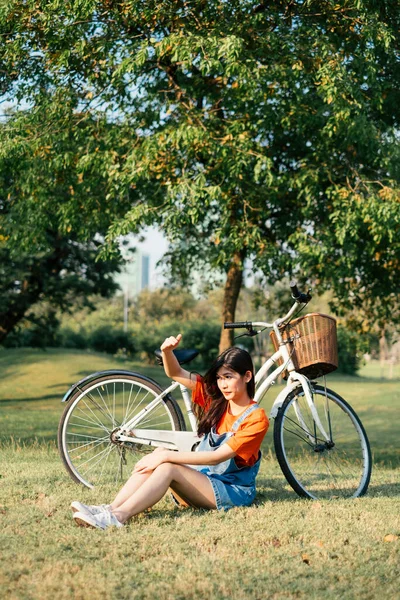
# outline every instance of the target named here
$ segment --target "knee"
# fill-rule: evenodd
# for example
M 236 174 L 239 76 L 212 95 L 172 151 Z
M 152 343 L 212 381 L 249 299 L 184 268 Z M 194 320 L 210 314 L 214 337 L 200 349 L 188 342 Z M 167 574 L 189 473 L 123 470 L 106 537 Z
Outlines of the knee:
M 155 469 L 155 473 L 166 478 L 170 478 L 172 480 L 176 471 L 176 465 L 167 462 L 160 465 Z

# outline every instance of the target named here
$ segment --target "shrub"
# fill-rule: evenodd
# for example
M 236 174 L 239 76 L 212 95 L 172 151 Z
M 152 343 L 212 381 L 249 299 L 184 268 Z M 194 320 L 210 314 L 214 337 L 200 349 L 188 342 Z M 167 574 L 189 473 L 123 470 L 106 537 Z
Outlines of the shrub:
M 105 352 L 111 354 L 115 354 L 119 351 L 123 350 L 129 355 L 133 355 L 136 351 L 136 347 L 133 338 L 131 334 L 120 329 L 113 329 L 109 327 L 103 326 L 94 330 L 90 335 L 88 339 L 88 345 L 90 348 L 99 352 Z
M 338 339 L 338 349 L 339 361 L 338 372 L 355 375 L 361 366 L 363 347 L 364 342 L 361 339 L 359 335 L 349 330 L 339 326 L 337 331 Z
M 142 359 L 150 364 L 154 364 L 156 359 L 155 358 L 154 351 L 159 348 L 165 338 L 169 335 L 173 335 L 176 330 L 176 327 L 168 327 L 157 325 L 144 328 L 135 327 L 130 333 L 138 352 L 140 353 Z
M 65 348 L 82 349 L 86 349 L 88 346 L 88 341 L 86 332 L 84 330 L 80 331 L 75 331 L 69 328 L 63 328 L 60 332 L 60 342 L 61 346 Z
M 57 347 L 60 345 L 59 322 L 54 313 L 54 312 L 36 317 L 31 315 L 20 323 L 5 339 L 3 343 L 4 347 L 30 347 L 34 348 Z
M 208 368 L 218 355 L 219 342 L 221 327 L 218 323 L 202 322 L 192 322 L 182 328 L 183 339 L 183 343 L 182 347 L 195 349 L 199 351 L 199 356 L 193 364 L 201 368 Z
M 199 351 L 199 357 L 190 363 L 189 367 L 193 369 L 203 369 L 208 367 L 218 354 L 218 350 L 220 330 L 220 324 L 198 321 L 187 323 L 171 320 L 150 327 L 142 328 L 136 327 L 130 331 L 137 351 L 141 353 L 141 357 L 149 363 L 155 363 L 154 351 L 159 348 L 166 337 L 182 333 L 183 338 L 179 348 L 195 349 Z

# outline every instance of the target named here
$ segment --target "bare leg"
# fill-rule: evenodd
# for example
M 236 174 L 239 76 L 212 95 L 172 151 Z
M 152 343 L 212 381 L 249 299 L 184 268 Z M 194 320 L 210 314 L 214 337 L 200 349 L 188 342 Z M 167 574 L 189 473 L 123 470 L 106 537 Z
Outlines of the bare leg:
M 127 481 L 123 487 L 119 492 L 114 500 L 110 506 L 113 512 L 130 498 L 143 484 L 151 475 L 153 473 L 148 473 L 142 474 L 134 473 Z
M 176 465 L 172 463 L 163 463 L 153 471 L 135 492 L 122 504 L 117 508 L 112 510 L 120 522 L 124 523 L 131 517 L 141 512 L 157 503 L 164 495 L 170 487 L 174 490 L 191 504 L 198 507 L 210 509 L 216 509 L 216 504 L 213 489 L 211 484 L 207 476 L 189 467 L 182 465 Z
M 133 473 L 127 481 L 119 492 L 114 500 L 111 504 L 111 510 L 114 511 L 120 506 L 138 490 L 145 481 L 149 478 L 152 473 L 148 473 L 144 474 Z M 157 452 L 165 450 L 165 448 L 161 447 L 155 449 L 154 452 Z

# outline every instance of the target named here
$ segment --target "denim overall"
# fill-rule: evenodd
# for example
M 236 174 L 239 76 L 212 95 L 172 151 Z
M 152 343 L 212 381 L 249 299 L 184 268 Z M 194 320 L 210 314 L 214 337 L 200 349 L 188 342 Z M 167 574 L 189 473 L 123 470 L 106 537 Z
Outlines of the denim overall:
M 258 461 L 252 466 L 238 467 L 233 457 L 216 465 L 209 465 L 205 466 L 197 465 L 192 465 L 193 468 L 206 475 L 209 479 L 212 485 L 218 510 L 228 510 L 236 506 L 246 506 L 251 504 L 255 497 L 256 493 L 255 479 L 260 467 L 261 455 L 259 451 Z M 203 439 L 197 447 L 197 451 L 214 451 L 234 434 L 248 415 L 259 408 L 258 404 L 252 404 L 244 412 L 234 423 L 230 431 L 222 434 L 217 434 L 214 427 L 211 430 Z

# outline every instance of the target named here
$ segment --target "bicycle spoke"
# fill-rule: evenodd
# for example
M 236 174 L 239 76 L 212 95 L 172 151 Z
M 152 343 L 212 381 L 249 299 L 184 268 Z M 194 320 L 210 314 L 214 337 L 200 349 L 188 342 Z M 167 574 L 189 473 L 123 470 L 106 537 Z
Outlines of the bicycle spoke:
M 97 401 L 90 391 L 89 390 L 86 394 L 87 399 L 91 401 L 91 402 L 100 413 L 103 414 L 106 419 L 108 419 L 108 415 L 112 416 L 111 415 L 108 410 L 107 406 L 104 401 L 101 394 L 97 387 L 97 391 L 106 408 L 106 413 L 100 404 L 99 405 Z M 87 409 L 91 410 L 89 406 L 86 403 Z
M 109 418 L 110 416 L 111 421 L 113 421 L 113 418 L 108 405 L 105 401 L 100 389 L 101 385 L 96 388 L 97 393 L 100 397 L 103 403 L 106 410 L 105 416 L 108 414 Z M 107 392 L 107 397 L 108 395 L 108 387 L 106 388 Z
M 87 464 L 91 462 L 108 451 L 109 448 L 107 444 L 107 447 L 102 450 L 98 453 L 85 461 L 86 462 L 80 463 L 80 468 L 84 467 Z M 88 470 L 84 472 L 86 473 L 89 472 Z
M 345 463 L 336 455 L 339 454 L 333 451 L 329 455 L 329 460 L 335 465 L 337 469 L 341 471 L 344 476 L 350 475 L 352 477 L 356 478 L 355 471 L 350 467 L 348 458 Z M 347 470 L 344 469 L 347 467 Z
M 307 435 L 308 432 L 296 421 L 287 416 L 285 416 L 285 420 L 287 420 L 291 423 L 296 427 L 302 431 Z M 314 435 L 314 438 L 319 442 L 324 444 L 325 440 Z M 299 435 L 299 437 L 301 437 L 300 435 L 295 433 L 294 431 L 289 430 L 287 431 L 291 431 L 294 435 Z M 314 445 L 309 442 L 307 442 L 310 446 L 314 447 Z M 303 441 L 307 441 L 307 439 L 306 438 L 300 438 L 305 440 Z
M 103 465 L 102 469 L 99 476 L 100 480 L 102 479 L 105 467 L 108 462 L 110 456 L 112 452 L 115 447 L 110 445 L 108 453 Z
M 150 393 L 149 390 L 147 393 L 137 406 L 136 406 L 133 404 L 132 408 L 126 419 L 125 423 L 130 421 L 132 418 L 135 412 L 139 412 L 138 410 Z
M 79 419 L 85 422 L 90 423 L 94 425 L 99 429 L 103 430 L 104 432 L 104 426 L 98 421 L 92 421 L 94 420 L 88 418 L 84 419 L 84 418 L 77 414 L 73 414 L 73 419 Z M 76 409 L 86 415 L 86 413 L 79 405 Z
M 313 392 L 313 402 L 322 424 L 330 436 L 330 443 L 316 436 L 319 427 L 315 424 L 310 408 L 303 392 L 298 393 L 282 407 L 283 411 L 279 424 L 280 431 L 277 456 L 289 482 L 297 491 L 298 484 L 312 497 L 352 497 L 364 491 L 363 484 L 368 485 L 370 466 L 367 444 L 361 436 L 359 427 L 351 409 L 335 395 L 320 387 Z M 284 453 L 279 450 L 280 446 Z
M 97 422 L 102 429 L 106 431 L 108 431 L 108 430 L 98 419 L 93 411 L 87 404 L 85 400 L 86 399 L 83 399 L 83 403 L 88 409 L 91 413 L 96 420 L 97 418 Z
M 130 408 L 132 395 L 133 389 L 133 385 L 131 385 L 131 388 L 128 400 L 126 411 L 124 414 L 124 417 L 122 422 L 123 426 L 128 420 L 127 415 L 129 415 Z M 140 392 L 140 389 L 138 389 L 136 393 L 135 397 L 133 401 L 133 407 Z
M 68 452 L 71 456 L 72 452 L 79 451 L 86 447 L 87 449 L 82 452 L 81 455 L 84 455 L 92 451 L 99 446 L 105 445 L 104 444 L 104 440 L 99 440 L 96 442 L 92 442 L 89 448 L 89 445 L 83 445 L 77 448 L 73 448 Z
M 113 421 L 113 425 L 114 427 L 116 422 L 115 419 L 115 395 L 116 397 L 115 390 L 115 383 L 114 381 L 113 388 Z
M 154 448 L 149 445 L 137 445 L 126 443 L 122 446 L 116 439 L 111 440 L 112 431 L 144 411 L 139 424 L 144 429 L 174 430 L 179 422 L 172 400 L 156 399 L 163 392 L 156 385 L 139 377 L 117 373 L 99 377 L 87 384 L 87 390 L 83 386 L 77 389 L 75 398 L 65 411 L 63 429 L 59 436 L 60 446 L 67 468 L 73 477 L 89 487 L 107 482 L 111 483 L 121 477 L 121 473 L 132 468 L 137 454 L 151 452 Z
M 85 439 L 90 438 L 96 440 L 98 440 L 99 439 L 98 436 L 92 436 L 85 434 L 80 434 L 72 432 L 69 435 L 76 437 L 84 437 Z M 110 436 L 105 436 L 101 439 L 106 439 Z
M 70 424 L 72 424 L 74 429 L 77 428 L 82 428 L 86 430 L 88 430 L 92 429 L 97 431 L 97 430 L 101 429 L 101 428 L 97 426 L 95 427 L 88 425 L 79 424 L 74 422 Z M 102 431 L 104 431 L 103 429 Z
M 73 449 L 69 450 L 69 454 L 78 450 L 78 451 L 88 446 L 92 446 L 91 450 L 97 443 L 97 445 L 102 443 L 109 439 L 107 438 L 109 437 L 103 437 L 105 438 L 101 438 L 96 442 L 89 441 L 88 443 L 84 444 L 80 442 L 67 441 L 67 445 L 69 446 L 73 444 L 75 445 L 80 444 L 79 447 L 71 448 Z
M 170 421 L 168 420 L 158 421 L 154 422 L 151 418 L 148 418 L 144 420 L 135 425 L 135 428 L 139 427 L 144 428 L 143 426 L 148 423 L 152 423 L 152 429 L 157 429 L 161 427 L 163 425 L 170 425 Z

